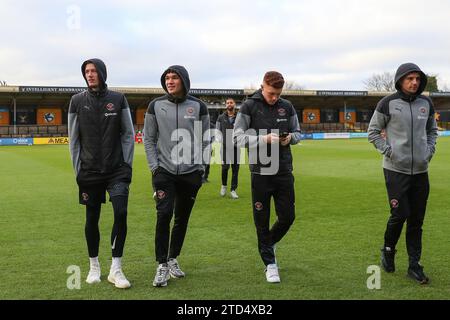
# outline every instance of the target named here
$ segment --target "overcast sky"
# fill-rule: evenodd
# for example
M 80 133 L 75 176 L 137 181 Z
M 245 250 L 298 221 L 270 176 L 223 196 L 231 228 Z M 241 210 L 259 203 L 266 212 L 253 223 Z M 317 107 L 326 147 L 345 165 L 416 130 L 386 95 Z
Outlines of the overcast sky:
M 272 70 L 281 71 L 287 80 L 294 81 L 306 89 L 364 90 L 363 80 L 375 73 L 392 72 L 403 62 L 415 62 L 427 73 L 438 75 L 440 87 L 450 89 L 450 0 L 407 1 L 383 0 L 323 0 L 242 1 L 232 0 L 164 1 L 160 0 L 60 1 L 36 1 L 0 0 L 1 39 L 0 44 L 0 79 L 11 85 L 85 86 L 79 66 L 87 58 L 98 57 L 104 60 L 108 69 L 108 85 L 115 86 L 160 87 L 159 79 L 162 72 L 168 65 L 183 64 L 189 71 L 193 88 L 245 88 L 258 86 L 265 71 Z

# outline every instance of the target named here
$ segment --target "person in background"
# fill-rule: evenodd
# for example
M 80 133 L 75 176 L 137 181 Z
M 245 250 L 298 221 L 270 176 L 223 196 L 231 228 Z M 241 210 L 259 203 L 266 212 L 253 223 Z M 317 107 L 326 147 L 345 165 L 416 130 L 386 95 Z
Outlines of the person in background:
M 227 193 L 228 173 L 231 165 L 232 175 L 230 191 L 230 195 L 234 200 L 239 198 L 237 193 L 239 168 L 240 150 L 233 142 L 233 138 L 232 136 L 237 114 L 235 99 L 229 97 L 226 101 L 226 109 L 218 118 L 216 124 L 216 129 L 221 132 L 221 144 L 222 172 L 222 185 L 220 190 L 220 194 L 223 198 Z

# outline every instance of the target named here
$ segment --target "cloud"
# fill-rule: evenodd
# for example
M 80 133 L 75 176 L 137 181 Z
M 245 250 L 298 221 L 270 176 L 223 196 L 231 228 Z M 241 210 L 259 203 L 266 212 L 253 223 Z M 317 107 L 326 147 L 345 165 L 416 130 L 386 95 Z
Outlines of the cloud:
M 242 88 L 259 83 L 264 72 L 271 69 L 279 70 L 289 79 L 311 89 L 347 88 L 352 90 L 363 89 L 362 81 L 372 74 L 395 70 L 403 61 L 414 61 L 424 69 L 439 74 L 444 84 L 450 84 L 450 70 L 446 66 L 450 51 L 449 29 L 447 16 L 450 11 L 450 1 L 427 0 L 425 14 L 423 1 L 414 0 L 407 1 L 367 0 L 363 2 L 351 0 L 293 1 L 286 0 L 276 1 L 240 2 L 235 0 L 197 1 L 130 0 L 126 1 L 112 0 L 108 4 L 83 0 L 53 2 L 48 0 L 15 2 L 4 0 L 0 17 L 6 32 L 2 32 L 2 44 L 0 48 L 0 80 L 20 84 L 71 85 L 85 85 L 78 68 L 83 60 L 92 57 L 102 57 L 107 63 L 109 71 L 109 84 L 117 86 L 159 86 L 159 77 L 164 68 L 174 63 L 185 65 L 191 74 L 193 86 L 209 88 L 217 87 Z M 76 20 L 75 12 L 69 8 L 79 8 L 79 28 L 71 29 L 68 24 Z

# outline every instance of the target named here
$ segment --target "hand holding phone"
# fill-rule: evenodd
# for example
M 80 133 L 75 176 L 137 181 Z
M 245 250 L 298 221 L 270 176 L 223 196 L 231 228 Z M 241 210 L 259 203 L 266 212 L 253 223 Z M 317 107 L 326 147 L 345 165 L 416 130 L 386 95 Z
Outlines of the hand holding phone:
M 280 143 L 282 146 L 286 146 L 290 144 L 291 138 L 291 136 L 289 132 L 282 132 L 279 137 L 280 137 Z

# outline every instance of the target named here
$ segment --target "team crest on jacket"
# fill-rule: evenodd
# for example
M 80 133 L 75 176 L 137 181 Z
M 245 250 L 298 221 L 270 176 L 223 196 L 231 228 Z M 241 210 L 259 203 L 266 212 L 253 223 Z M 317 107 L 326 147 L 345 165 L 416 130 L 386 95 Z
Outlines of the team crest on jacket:
M 392 208 L 398 208 L 399 206 L 399 201 L 397 199 L 394 199 L 390 200 L 391 209 Z
M 422 107 L 421 109 L 420 107 L 420 111 L 422 114 L 426 114 L 426 110 L 427 112 L 426 108 Z
M 195 114 L 195 109 L 192 107 L 188 107 L 186 111 L 186 116 L 185 114 L 184 119 L 191 119 L 195 120 L 196 119 Z
M 83 201 L 87 202 L 89 199 L 89 195 L 86 193 L 82 193 L 82 195 Z
M 278 108 L 278 112 L 279 116 L 283 117 L 286 116 L 286 110 L 284 108 L 280 108 L 279 110 Z
M 166 193 L 164 191 L 160 190 L 158 190 L 157 193 L 157 198 L 160 200 L 164 199 L 166 197 Z
M 256 202 L 255 205 L 255 209 L 258 211 L 262 211 L 263 209 L 263 204 L 260 202 Z
M 112 103 L 108 103 L 106 107 L 107 110 L 109 111 L 113 111 L 114 109 L 114 104 Z

